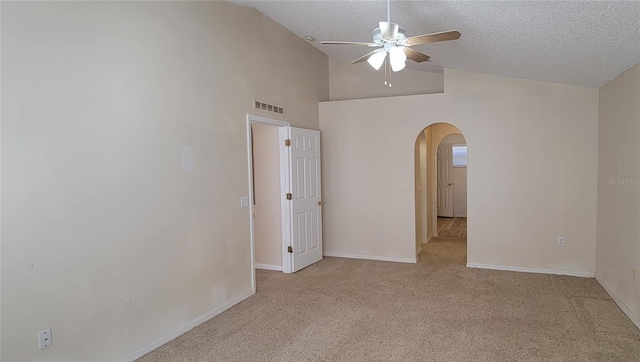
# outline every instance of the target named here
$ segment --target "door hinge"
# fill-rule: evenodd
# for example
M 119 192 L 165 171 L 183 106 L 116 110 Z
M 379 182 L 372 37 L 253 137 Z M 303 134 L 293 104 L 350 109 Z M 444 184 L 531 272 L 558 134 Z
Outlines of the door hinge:
M 291 141 L 290 139 L 286 139 L 285 142 L 285 146 L 291 146 Z
M 293 252 L 292 246 L 288 246 L 287 250 L 289 254 L 290 253 L 294 253 Z
M 287 193 L 286 195 L 286 199 L 288 200 L 292 200 L 292 195 L 291 193 Z

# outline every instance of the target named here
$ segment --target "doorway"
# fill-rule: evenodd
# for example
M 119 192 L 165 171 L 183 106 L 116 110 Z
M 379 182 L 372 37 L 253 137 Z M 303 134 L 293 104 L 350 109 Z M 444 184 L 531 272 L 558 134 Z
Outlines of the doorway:
M 419 260 L 430 264 L 466 264 L 467 246 L 467 218 L 467 146 L 466 141 L 460 130 L 451 124 L 437 123 L 424 129 L 417 137 L 415 147 L 415 193 L 416 233 L 416 253 Z
M 255 268 L 260 269 L 282 271 L 282 238 L 281 187 L 281 180 L 279 136 L 279 127 L 275 125 L 253 121 L 251 125 L 253 181 L 253 191 L 251 199 L 253 223 Z
M 291 127 L 289 123 L 253 115 L 247 115 L 247 138 L 249 185 L 249 198 L 240 200 L 242 207 L 249 206 L 250 216 L 251 260 L 252 287 L 255 293 L 255 269 L 280 270 L 285 273 L 293 273 L 322 259 L 322 220 L 320 138 L 319 131 Z
M 251 276 L 252 290 L 256 293 L 256 268 L 285 271 L 283 257 L 277 258 L 274 254 L 284 254 L 283 249 L 290 245 L 290 235 L 286 232 L 289 222 L 282 204 L 275 209 L 271 200 L 274 192 L 280 200 L 282 194 L 288 185 L 283 185 L 283 175 L 289 171 L 287 164 L 283 162 L 280 149 L 281 135 L 285 133 L 290 124 L 286 122 L 249 114 L 247 114 L 247 147 L 248 155 L 249 195 L 248 199 L 250 227 Z M 258 214 L 258 223 L 262 224 L 275 219 L 280 215 L 279 223 L 275 225 L 267 225 L 269 236 L 265 237 L 258 236 L 256 241 L 256 210 Z M 276 168 L 278 173 L 277 190 L 273 183 L 273 176 L 268 167 Z M 278 157 L 278 163 L 274 165 L 273 158 L 274 148 Z M 274 140 L 273 135 L 274 129 L 279 136 Z M 279 240 L 277 240 L 277 227 L 280 228 Z M 256 179 L 256 166 L 258 170 L 258 174 Z M 259 255 L 256 259 L 256 248 Z M 256 196 L 256 187 L 259 191 Z M 259 155 L 256 161 L 255 155 Z M 259 202 L 260 206 L 256 207 Z

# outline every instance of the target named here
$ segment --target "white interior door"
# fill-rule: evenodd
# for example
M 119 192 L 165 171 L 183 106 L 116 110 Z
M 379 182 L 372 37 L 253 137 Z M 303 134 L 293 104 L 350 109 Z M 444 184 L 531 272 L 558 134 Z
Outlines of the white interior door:
M 452 144 L 439 144 L 437 151 L 437 216 L 446 217 L 453 217 L 453 165 Z
M 291 127 L 287 127 L 289 135 L 290 145 L 286 147 L 289 155 L 288 159 L 290 167 L 289 180 L 289 197 L 288 204 L 290 243 L 285 254 L 285 271 L 296 272 L 322 259 L 321 171 L 320 142 L 320 131 L 310 130 Z

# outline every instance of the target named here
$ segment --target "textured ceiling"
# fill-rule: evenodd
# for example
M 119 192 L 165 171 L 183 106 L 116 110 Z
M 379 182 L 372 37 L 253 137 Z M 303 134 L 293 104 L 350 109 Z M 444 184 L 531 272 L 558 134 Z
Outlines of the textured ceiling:
M 597 88 L 603 85 L 640 60 L 640 1 L 391 1 L 391 20 L 406 29 L 408 36 L 455 29 L 463 34 L 457 41 L 420 45 L 413 48 L 432 56 L 432 62 L 419 64 L 408 61 L 406 67 L 417 70 L 441 72 L 443 67 L 558 83 Z M 370 41 L 372 31 L 380 21 L 386 20 L 386 1 L 255 1 L 233 0 L 238 4 L 258 10 L 301 37 L 309 34 L 317 39 L 312 44 L 331 57 L 355 59 L 368 52 L 370 48 L 354 46 L 320 45 L 321 40 Z

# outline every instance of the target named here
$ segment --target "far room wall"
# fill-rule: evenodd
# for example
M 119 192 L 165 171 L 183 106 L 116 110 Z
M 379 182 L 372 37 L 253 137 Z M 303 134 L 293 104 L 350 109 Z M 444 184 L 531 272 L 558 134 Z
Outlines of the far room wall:
M 416 262 L 414 153 L 416 137 L 427 125 L 440 122 L 455 125 L 464 136 L 470 149 L 468 172 L 468 261 L 470 265 L 517 267 L 586 276 L 594 273 L 596 205 L 598 90 L 586 88 L 445 69 L 445 94 L 438 94 L 327 102 L 320 103 L 320 127 L 323 137 L 325 252 L 334 255 L 352 255 L 389 260 Z M 557 236 L 564 236 L 567 242 L 564 247 L 557 246 Z M 376 228 L 383 230 L 379 237 L 374 234 Z
M 596 278 L 619 302 L 625 312 L 632 315 L 636 325 L 640 326 L 640 227 L 638 221 L 640 217 L 640 62 L 620 75 L 600 89 L 600 112 L 598 142 L 598 209 L 596 261 Z

